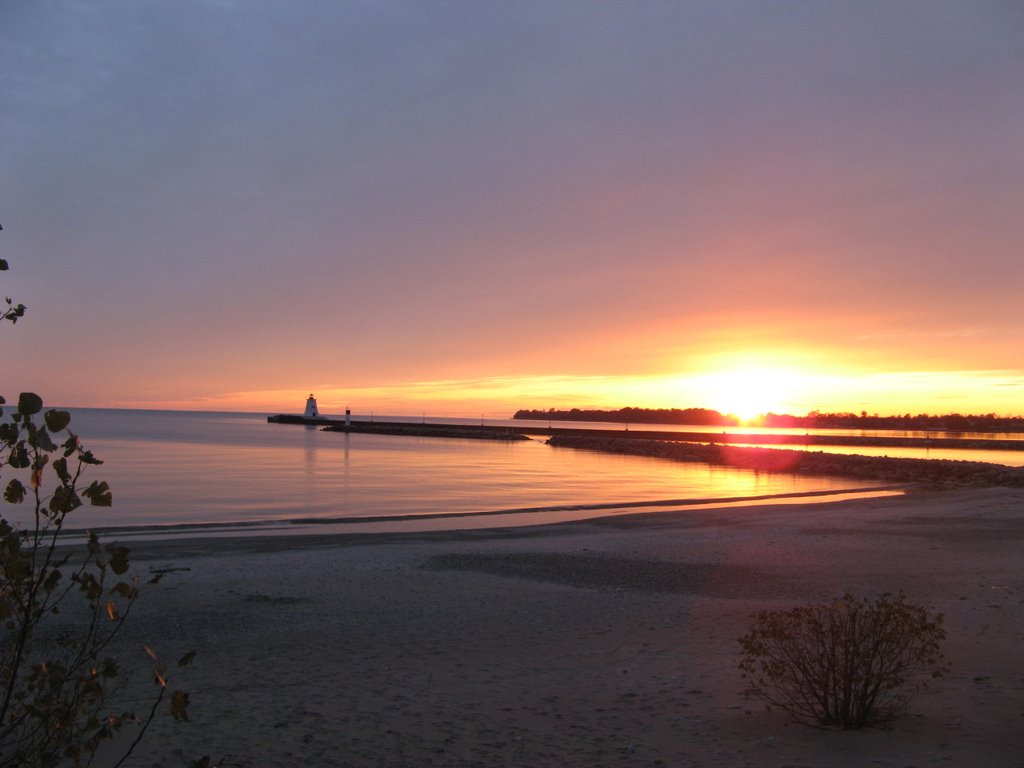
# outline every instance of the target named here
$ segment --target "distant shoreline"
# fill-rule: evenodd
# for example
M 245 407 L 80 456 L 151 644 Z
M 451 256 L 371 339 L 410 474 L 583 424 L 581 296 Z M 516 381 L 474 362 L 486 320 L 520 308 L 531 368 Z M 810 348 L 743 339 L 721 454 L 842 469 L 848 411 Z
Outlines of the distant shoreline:
M 918 431 L 1024 433 L 1024 416 L 998 416 L 994 414 L 951 414 L 933 415 L 927 414 L 892 416 L 846 413 L 812 413 L 805 416 L 769 413 L 762 416 L 749 426 L 777 428 L 890 430 Z M 516 420 L 578 421 L 645 424 L 688 425 L 731 427 L 741 426 L 741 420 L 736 416 L 705 408 L 669 409 L 655 409 L 628 407 L 615 410 L 588 409 L 544 410 L 521 409 L 511 416 Z

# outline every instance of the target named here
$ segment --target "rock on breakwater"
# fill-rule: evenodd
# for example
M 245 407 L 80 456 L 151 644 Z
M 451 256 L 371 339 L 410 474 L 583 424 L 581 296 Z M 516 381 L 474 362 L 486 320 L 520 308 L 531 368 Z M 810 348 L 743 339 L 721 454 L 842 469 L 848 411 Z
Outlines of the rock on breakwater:
M 1024 487 L 1024 469 L 986 462 L 870 456 L 769 448 L 737 447 L 712 443 L 702 444 L 624 438 L 556 436 L 547 441 L 551 446 L 574 448 L 738 467 L 758 471 L 797 474 L 866 478 L 904 483 L 918 483 L 941 487 L 970 486 L 974 487 L 997 486 Z

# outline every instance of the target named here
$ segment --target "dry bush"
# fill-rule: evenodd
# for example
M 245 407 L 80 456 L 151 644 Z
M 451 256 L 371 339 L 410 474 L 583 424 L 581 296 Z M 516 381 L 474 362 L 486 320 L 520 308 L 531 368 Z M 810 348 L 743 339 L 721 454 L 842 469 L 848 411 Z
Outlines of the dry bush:
M 938 678 L 948 669 L 939 647 L 945 637 L 942 614 L 931 615 L 925 608 L 908 603 L 902 592 L 897 595 L 884 594 L 872 599 L 856 599 L 848 593 L 827 603 L 757 613 L 751 631 L 739 639 L 742 650 L 741 669 L 749 683 L 747 693 L 789 713 L 797 722 L 818 727 L 852 729 L 886 724 L 904 711 L 910 696 L 925 685 L 927 677 Z

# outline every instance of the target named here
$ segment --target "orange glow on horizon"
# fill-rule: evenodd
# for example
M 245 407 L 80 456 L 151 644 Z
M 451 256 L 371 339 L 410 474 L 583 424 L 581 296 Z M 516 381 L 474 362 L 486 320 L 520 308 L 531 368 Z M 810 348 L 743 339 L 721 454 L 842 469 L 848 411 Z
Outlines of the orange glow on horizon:
M 271 413 L 301 413 L 310 390 L 316 394 L 322 412 L 328 415 L 342 414 L 347 406 L 356 414 L 507 419 L 518 409 L 617 409 L 628 406 L 647 408 L 711 408 L 747 421 L 768 412 L 804 415 L 812 411 L 877 413 L 881 415 L 965 413 L 994 413 L 1006 416 L 1021 415 L 1024 398 L 1024 381 L 1012 371 L 870 373 L 861 371 L 817 370 L 794 361 L 773 366 L 760 359 L 736 357 L 692 372 L 639 376 L 500 376 L 343 387 L 324 382 L 304 382 L 292 389 L 227 393 L 174 400 L 123 400 L 65 403 L 78 406 Z
M 759 368 L 741 368 L 707 375 L 703 385 L 708 389 L 705 397 L 706 407 L 716 410 L 724 414 L 735 416 L 745 423 L 753 422 L 760 416 L 770 412 L 783 413 L 793 410 L 792 397 L 799 388 L 802 377 L 796 372 L 781 369 Z

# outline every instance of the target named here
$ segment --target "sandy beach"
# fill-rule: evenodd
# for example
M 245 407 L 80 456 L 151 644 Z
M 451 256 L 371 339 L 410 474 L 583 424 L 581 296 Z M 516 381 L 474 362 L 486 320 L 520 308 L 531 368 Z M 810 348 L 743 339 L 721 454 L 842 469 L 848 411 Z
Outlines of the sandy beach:
M 195 648 L 197 659 L 172 682 L 192 692 L 189 723 L 160 719 L 130 765 L 167 768 L 207 753 L 243 768 L 306 766 L 755 766 L 1024 766 L 1024 490 L 997 488 L 827 503 L 615 515 L 583 523 L 451 533 L 231 539 L 134 543 L 137 570 L 175 569 L 143 597 L 131 622 L 132 643 L 148 642 L 167 660 Z M 737 643 L 757 609 L 789 606 L 851 592 L 861 596 L 900 590 L 915 602 L 945 613 L 951 673 L 914 699 L 907 716 L 887 731 L 827 732 L 787 723 L 785 716 L 744 698 Z

